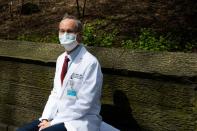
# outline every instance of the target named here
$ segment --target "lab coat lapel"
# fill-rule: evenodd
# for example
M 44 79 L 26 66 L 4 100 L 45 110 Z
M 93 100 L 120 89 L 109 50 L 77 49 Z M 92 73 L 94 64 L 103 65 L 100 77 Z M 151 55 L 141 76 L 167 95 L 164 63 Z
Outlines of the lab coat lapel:
M 83 55 L 85 54 L 86 50 L 83 46 L 80 51 L 76 57 L 71 64 L 71 66 L 70 66 L 66 75 L 63 81 L 62 87 L 66 87 L 67 84 L 69 79 L 73 73 L 77 68 L 78 65 L 80 65 L 80 63 L 82 60 Z M 61 91 L 59 93 L 59 97 L 61 97 L 63 92 L 65 88 L 61 88 Z

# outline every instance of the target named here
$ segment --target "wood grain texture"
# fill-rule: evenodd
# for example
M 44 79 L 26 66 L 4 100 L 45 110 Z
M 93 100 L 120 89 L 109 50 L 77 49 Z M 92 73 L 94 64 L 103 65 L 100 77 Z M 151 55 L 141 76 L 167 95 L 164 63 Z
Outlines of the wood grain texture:
M 109 99 L 108 98 L 108 97 L 112 98 L 113 97 L 112 92 L 119 90 L 123 91 L 127 96 L 130 101 L 135 101 L 142 102 L 147 104 L 164 106 L 172 108 L 183 109 L 186 107 L 188 109 L 185 111 L 193 111 L 194 106 L 195 108 L 195 103 L 193 98 L 196 96 L 194 88 L 194 85 L 185 85 L 177 83 L 170 82 L 164 81 L 160 81 L 148 79 L 137 78 L 133 77 L 126 77 L 114 75 L 105 75 L 104 77 L 103 98 Z
M 150 73 L 156 73 L 166 75 L 180 76 L 197 77 L 197 53 L 185 53 L 177 52 L 179 53 L 164 52 L 160 52 L 138 51 L 134 51 L 122 49 L 110 48 L 88 47 L 88 50 L 98 58 L 103 68 L 118 69 L 124 69 L 130 71 Z M 62 53 L 64 49 L 60 45 L 56 44 L 36 43 L 32 42 L 10 41 L 4 40 L 0 40 L 0 56 L 11 57 L 15 58 L 28 59 L 32 60 L 41 61 L 45 63 L 50 62 L 55 62 L 58 55 Z
M 146 129 L 157 131 L 170 130 L 185 131 L 187 128 L 187 131 L 192 131 L 195 129 L 196 113 L 194 99 L 196 96 L 193 85 L 182 85 L 182 84 L 163 81 L 159 81 L 147 79 L 136 78 L 126 77 L 114 75 L 105 75 L 104 80 L 104 84 L 102 96 L 102 103 L 109 104 L 117 106 L 126 107 L 121 103 L 127 103 L 132 111 L 132 113 L 135 118 L 140 125 Z M 121 92 L 127 99 L 122 101 L 121 97 L 116 95 L 116 92 Z M 115 101 L 119 99 L 119 103 Z M 116 112 L 121 114 L 123 112 Z

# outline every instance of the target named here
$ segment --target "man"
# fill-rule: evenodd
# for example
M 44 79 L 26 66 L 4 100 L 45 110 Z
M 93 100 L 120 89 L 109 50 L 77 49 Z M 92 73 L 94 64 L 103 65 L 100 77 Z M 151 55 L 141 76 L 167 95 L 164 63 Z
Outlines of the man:
M 58 57 L 56 64 L 56 70 L 54 80 L 54 86 L 52 90 L 40 119 L 32 122 L 23 127 L 18 129 L 17 131 L 63 131 L 99 131 L 101 123 L 101 118 L 99 114 L 100 110 L 100 102 L 101 92 L 103 77 L 100 65 L 96 58 L 88 52 L 85 48 L 81 43 L 82 33 L 82 26 L 81 22 L 74 17 L 66 15 L 62 20 L 59 25 L 59 36 L 60 44 L 65 48 L 65 52 Z

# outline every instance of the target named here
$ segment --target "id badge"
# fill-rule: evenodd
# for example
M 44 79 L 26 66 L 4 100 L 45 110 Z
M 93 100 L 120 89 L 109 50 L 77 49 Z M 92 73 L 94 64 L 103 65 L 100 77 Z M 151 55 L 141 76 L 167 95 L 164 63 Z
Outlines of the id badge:
M 73 79 L 70 79 L 69 82 L 69 88 L 67 90 L 67 96 L 73 98 L 75 98 L 77 96 L 77 92 L 76 91 L 73 87 L 74 86 L 74 82 Z
M 72 89 L 68 89 L 67 92 L 67 96 L 72 96 L 76 97 L 76 91 Z

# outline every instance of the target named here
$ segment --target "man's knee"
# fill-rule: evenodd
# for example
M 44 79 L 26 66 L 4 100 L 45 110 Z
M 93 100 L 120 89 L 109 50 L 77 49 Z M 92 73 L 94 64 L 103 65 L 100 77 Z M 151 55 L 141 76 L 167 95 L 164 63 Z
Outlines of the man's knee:
M 23 126 L 18 128 L 16 131 L 38 131 L 39 130 L 38 125 L 40 122 L 39 120 L 36 120 L 32 121 L 32 122 L 27 124 Z

